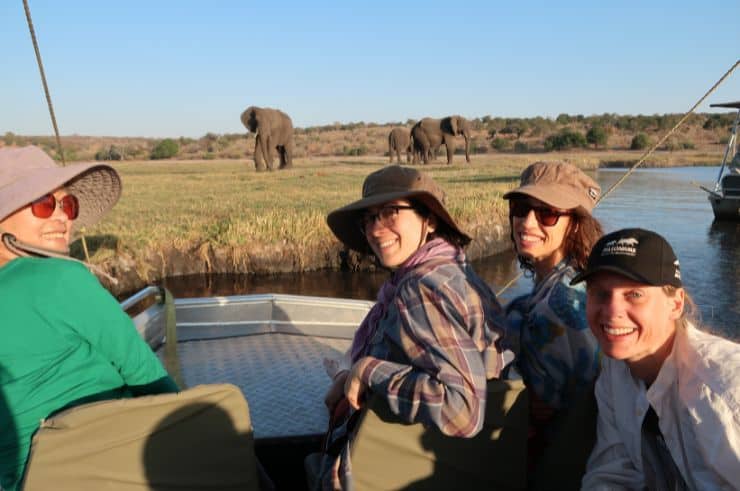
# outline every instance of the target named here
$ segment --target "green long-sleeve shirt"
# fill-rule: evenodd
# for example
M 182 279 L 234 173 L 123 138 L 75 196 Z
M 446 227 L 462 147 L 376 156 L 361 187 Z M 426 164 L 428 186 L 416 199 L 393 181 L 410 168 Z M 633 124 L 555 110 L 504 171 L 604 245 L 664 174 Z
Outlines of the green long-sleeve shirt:
M 0 483 L 6 491 L 13 491 L 18 487 L 27 458 L 32 435 L 39 426 L 40 420 L 63 408 L 91 401 L 177 391 L 177 387 L 148 346 L 138 334 L 131 320 L 121 309 L 118 303 L 81 264 L 59 259 L 17 258 L 0 267 Z

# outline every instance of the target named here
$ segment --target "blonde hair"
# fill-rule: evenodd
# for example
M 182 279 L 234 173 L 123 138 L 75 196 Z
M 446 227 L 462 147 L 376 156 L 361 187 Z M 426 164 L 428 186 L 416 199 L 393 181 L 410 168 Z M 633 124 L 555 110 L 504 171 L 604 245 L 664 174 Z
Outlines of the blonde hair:
M 683 311 L 680 317 L 676 321 L 676 327 L 679 328 L 686 329 L 690 323 L 697 328 L 700 323 L 700 316 L 698 308 L 693 299 L 684 288 L 684 302 Z M 663 285 L 661 288 L 666 295 L 671 298 L 675 297 L 679 288 L 671 285 Z

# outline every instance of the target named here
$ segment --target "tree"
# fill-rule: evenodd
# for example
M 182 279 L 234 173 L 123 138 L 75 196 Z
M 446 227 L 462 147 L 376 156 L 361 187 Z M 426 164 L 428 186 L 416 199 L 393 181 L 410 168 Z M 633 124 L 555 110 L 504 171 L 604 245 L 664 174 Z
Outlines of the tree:
M 95 155 L 95 160 L 102 161 L 119 161 L 123 159 L 123 155 L 121 151 L 116 146 L 112 145 L 110 147 L 99 150 Z
M 572 121 L 572 118 L 566 113 L 562 113 L 558 115 L 555 122 L 561 125 L 568 124 Z
M 639 133 L 633 137 L 630 148 L 633 150 L 642 150 L 646 148 L 650 145 L 650 141 L 648 136 L 644 133 Z
M 600 126 L 594 126 L 589 129 L 586 135 L 586 139 L 588 143 L 592 144 L 596 148 L 602 147 L 606 146 L 608 139 L 608 135 L 604 127 Z
M 567 128 L 554 135 L 550 135 L 545 139 L 544 146 L 545 151 L 562 150 L 566 150 L 572 148 L 581 148 L 586 147 L 587 143 L 586 138 L 579 132 Z
M 507 150 L 510 146 L 510 141 L 504 138 L 498 137 L 492 140 L 491 145 L 492 148 L 498 151 L 502 151 Z
M 153 160 L 170 158 L 176 155 L 179 151 L 179 146 L 175 140 L 169 139 L 164 139 L 154 146 L 150 155 L 150 158 Z

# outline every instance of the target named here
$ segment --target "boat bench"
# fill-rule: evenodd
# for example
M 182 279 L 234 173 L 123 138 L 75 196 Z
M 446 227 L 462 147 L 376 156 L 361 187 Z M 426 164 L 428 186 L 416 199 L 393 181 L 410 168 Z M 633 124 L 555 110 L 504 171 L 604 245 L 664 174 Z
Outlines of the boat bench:
M 259 481 L 248 405 L 239 388 L 230 384 L 214 384 L 195 387 L 178 393 L 96 402 L 68 409 L 44 420 L 33 438 L 25 480 L 24 491 L 42 491 L 52 489 L 87 491 L 110 489 L 137 491 L 156 489 L 202 490 L 212 489 L 231 490 L 259 490 Z
M 487 386 L 487 399 L 483 429 L 474 438 L 461 438 L 446 436 L 435 427 L 403 423 L 390 410 L 382 397 L 373 397 L 361 421 L 352 448 L 352 472 L 356 490 L 409 489 L 478 489 L 515 490 L 526 489 L 527 479 L 526 461 L 528 424 L 528 396 L 522 381 L 490 380 Z

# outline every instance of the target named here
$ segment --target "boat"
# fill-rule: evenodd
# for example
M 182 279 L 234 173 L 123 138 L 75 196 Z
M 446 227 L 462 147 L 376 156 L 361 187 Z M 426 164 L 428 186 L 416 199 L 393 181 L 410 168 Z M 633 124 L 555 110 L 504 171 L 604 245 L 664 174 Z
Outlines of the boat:
M 710 107 L 737 109 L 737 112 L 726 147 L 721 167 L 713 190 L 703 188 L 707 193 L 716 220 L 735 221 L 740 221 L 740 151 L 737 147 L 737 134 L 740 121 L 740 101 L 735 102 L 711 104 Z
M 255 453 L 278 489 L 308 489 L 304 461 L 307 455 L 321 450 L 322 439 L 328 425 L 328 413 L 323 401 L 330 379 L 323 366 L 323 358 L 340 358 L 350 346 L 355 331 L 374 303 L 368 301 L 281 294 L 262 294 L 175 299 L 162 287 L 149 286 L 122 302 L 122 308 L 131 314 L 137 329 L 181 387 L 188 388 L 204 384 L 229 383 L 240 388 L 246 400 L 253 428 Z M 526 481 L 526 439 L 528 408 L 526 390 L 520 381 L 489 380 L 484 428 L 475 438 L 464 439 L 445 436 L 435 428 L 403 423 L 395 418 L 381 398 L 370 398 L 353 446 L 353 477 L 356 489 L 398 489 L 416 486 L 420 489 L 449 489 L 464 481 L 469 489 L 524 489 Z M 498 472 L 490 473 L 491 465 L 502 454 L 509 463 Z

